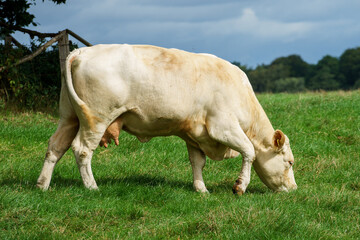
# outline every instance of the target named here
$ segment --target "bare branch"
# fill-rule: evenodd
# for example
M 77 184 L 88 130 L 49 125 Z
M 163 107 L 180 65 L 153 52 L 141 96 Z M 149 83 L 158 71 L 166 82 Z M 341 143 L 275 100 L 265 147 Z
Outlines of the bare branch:
M 5 66 L 0 68 L 0 72 L 1 72 L 11 67 L 16 66 L 23 63 L 28 61 L 31 60 L 38 55 L 43 51 L 61 38 L 65 32 L 64 30 L 57 35 L 55 36 L 39 48 L 33 53 L 24 57 L 14 64 L 10 66 Z
M 53 37 L 60 33 L 41 33 L 37 31 L 26 29 L 21 27 L 13 26 L 7 24 L 3 22 L 0 22 L 0 26 L 10 29 L 23 32 L 29 34 L 32 39 L 35 35 L 36 36 L 40 38 Z

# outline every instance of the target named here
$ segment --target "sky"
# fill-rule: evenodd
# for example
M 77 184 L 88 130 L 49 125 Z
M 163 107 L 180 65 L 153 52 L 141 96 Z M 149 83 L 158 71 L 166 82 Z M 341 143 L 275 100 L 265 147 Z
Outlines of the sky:
M 307 63 L 316 63 L 326 55 L 339 57 L 346 49 L 360 47 L 360 0 L 216 0 L 76 0 L 67 0 L 67 4 L 57 5 L 50 1 L 36 0 L 36 4 L 30 8 L 30 13 L 35 14 L 35 21 L 38 25 L 27 28 L 42 32 L 57 32 L 67 28 L 78 34 L 92 44 L 122 43 L 135 44 L 147 44 L 180 49 L 193 52 L 210 53 L 230 61 L 237 61 L 252 68 L 262 64 L 269 64 L 276 58 L 295 54 L 300 55 Z M 14 35 L 20 42 L 29 43 L 28 37 L 18 33 Z

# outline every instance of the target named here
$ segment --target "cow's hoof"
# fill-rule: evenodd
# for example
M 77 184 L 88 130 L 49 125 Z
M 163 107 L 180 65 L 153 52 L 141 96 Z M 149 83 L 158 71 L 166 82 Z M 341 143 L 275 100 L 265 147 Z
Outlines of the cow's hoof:
M 197 189 L 195 187 L 195 191 L 202 194 L 208 194 L 209 192 L 206 188 L 204 189 L 205 188 Z
M 232 189 L 234 194 L 238 196 L 239 196 L 243 195 L 245 191 L 237 184 L 234 184 Z
M 93 186 L 95 185 L 90 185 L 92 186 L 85 187 L 91 191 L 98 191 L 99 189 L 97 185 Z
M 208 191 L 203 181 L 197 180 L 195 180 L 193 184 L 193 186 L 196 192 L 204 193 L 208 193 Z
M 203 194 L 210 194 L 208 190 L 206 189 L 204 190 L 200 190 L 202 191 L 197 190 L 198 193 Z
M 43 191 L 47 191 L 48 190 L 48 186 L 44 186 L 40 184 L 37 184 L 36 187 Z
M 36 187 L 44 191 L 48 190 L 49 186 L 50 185 L 45 182 L 47 182 L 45 178 L 39 178 L 37 181 Z

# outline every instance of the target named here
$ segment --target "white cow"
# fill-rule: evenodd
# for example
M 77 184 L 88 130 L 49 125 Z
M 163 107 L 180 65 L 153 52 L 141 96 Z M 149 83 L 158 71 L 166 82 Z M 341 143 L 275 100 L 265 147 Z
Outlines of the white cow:
M 210 54 L 196 54 L 174 49 L 167 49 L 153 46 L 139 45 L 98 45 L 75 50 L 67 58 L 65 75 L 62 79 L 62 85 L 60 101 L 60 120 L 57 130 L 50 139 L 43 167 L 36 185 L 44 190 L 48 189 L 55 165 L 70 146 L 72 146 L 84 185 L 90 189 L 98 189 L 92 173 L 91 160 L 93 152 L 99 144 L 106 146 L 113 138 L 118 145 L 118 137 L 121 129 L 133 134 L 143 143 L 153 137 L 175 135 L 185 140 L 193 173 L 193 183 L 196 191 L 207 192 L 201 173 L 207 157 L 218 161 L 230 157 L 236 157 L 240 152 L 243 158 L 241 171 L 233 187 L 233 192 L 242 195 L 249 184 L 252 163 L 262 181 L 273 191 L 286 191 L 297 188 L 292 169 L 294 161 L 288 138 L 279 130 L 275 131 L 255 95 L 247 77 L 239 68 L 224 60 Z

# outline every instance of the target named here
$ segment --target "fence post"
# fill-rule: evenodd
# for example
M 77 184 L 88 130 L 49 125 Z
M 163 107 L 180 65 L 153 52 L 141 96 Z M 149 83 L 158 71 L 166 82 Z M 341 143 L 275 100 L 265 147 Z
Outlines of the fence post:
M 59 40 L 58 42 L 59 52 L 59 58 L 60 62 L 61 74 L 62 75 L 65 73 L 65 69 L 66 59 L 70 52 L 69 47 L 69 45 L 68 34 L 66 30 L 65 30 L 61 32 L 62 36 Z
M 4 48 L 5 52 L 5 57 L 8 57 L 8 55 L 11 50 L 12 46 L 11 47 L 12 37 L 10 36 L 5 36 L 5 50 Z

